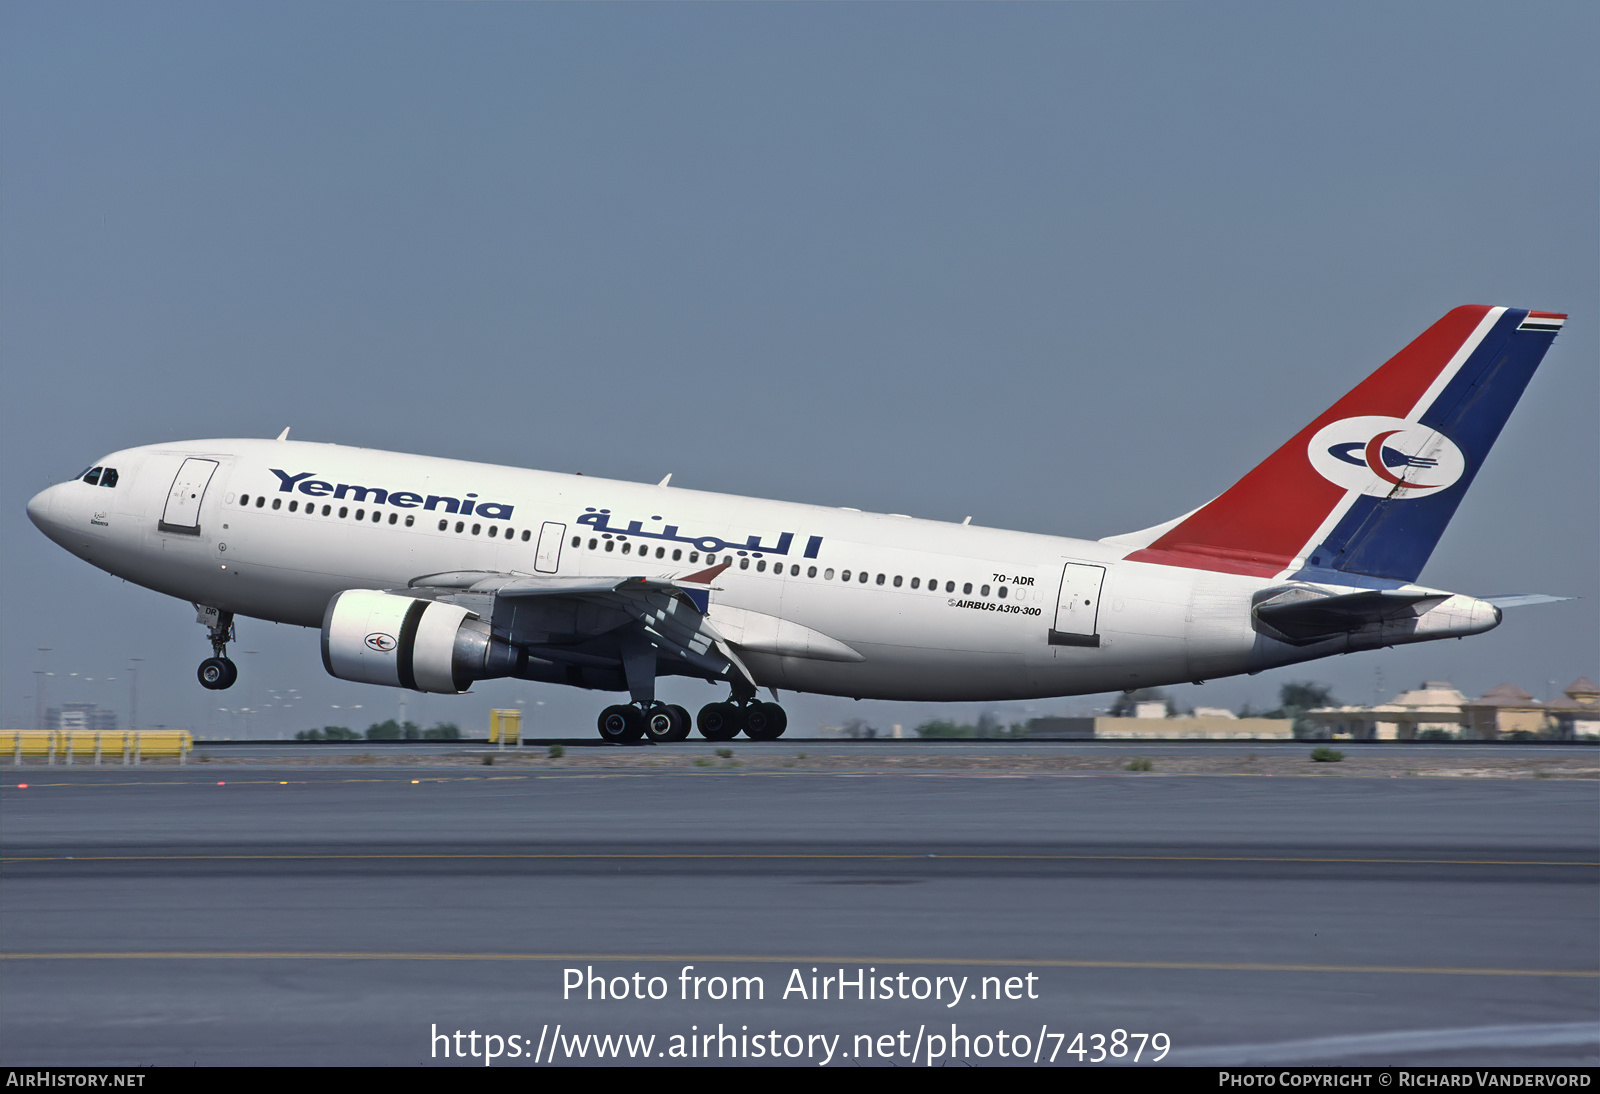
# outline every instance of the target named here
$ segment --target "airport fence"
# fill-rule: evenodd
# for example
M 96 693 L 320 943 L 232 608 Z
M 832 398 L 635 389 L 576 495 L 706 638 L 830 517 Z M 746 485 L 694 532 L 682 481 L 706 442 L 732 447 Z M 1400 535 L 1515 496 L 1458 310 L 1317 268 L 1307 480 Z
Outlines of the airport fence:
M 83 730 L 0 730 L 0 754 L 10 757 L 14 766 L 42 758 L 48 766 L 56 764 L 119 762 L 124 765 L 137 765 L 146 760 L 175 759 L 183 765 L 193 747 L 193 734 L 184 730 L 105 731 Z

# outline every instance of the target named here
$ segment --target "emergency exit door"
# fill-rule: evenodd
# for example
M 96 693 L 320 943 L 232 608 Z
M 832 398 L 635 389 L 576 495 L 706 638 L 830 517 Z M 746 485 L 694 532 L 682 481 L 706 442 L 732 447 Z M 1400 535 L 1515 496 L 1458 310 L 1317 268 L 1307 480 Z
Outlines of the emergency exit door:
M 1097 626 L 1100 597 L 1105 571 L 1105 567 L 1087 564 L 1069 563 L 1064 566 L 1056 611 L 1054 625 L 1049 632 L 1049 645 L 1098 647 L 1100 643 Z
M 566 528 L 565 523 L 545 522 L 541 526 L 535 561 L 535 571 L 542 573 L 554 573 L 558 572 L 562 542 L 565 536 Z

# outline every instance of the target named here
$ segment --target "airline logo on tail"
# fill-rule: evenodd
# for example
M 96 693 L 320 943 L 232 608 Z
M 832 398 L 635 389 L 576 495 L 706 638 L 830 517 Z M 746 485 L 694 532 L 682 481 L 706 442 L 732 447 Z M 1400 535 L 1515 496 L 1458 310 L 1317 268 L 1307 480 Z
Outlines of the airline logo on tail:
M 1467 463 L 1459 447 L 1437 430 L 1410 421 L 1386 416 L 1368 415 L 1337 420 L 1318 431 L 1307 445 L 1307 456 L 1317 472 L 1334 484 L 1372 496 L 1403 500 L 1423 497 L 1454 485 L 1465 471 Z
M 1125 557 L 1130 560 L 1266 577 L 1290 576 L 1303 566 L 1414 582 L 1565 317 L 1559 314 L 1471 304 L 1452 310 L 1226 491 Z

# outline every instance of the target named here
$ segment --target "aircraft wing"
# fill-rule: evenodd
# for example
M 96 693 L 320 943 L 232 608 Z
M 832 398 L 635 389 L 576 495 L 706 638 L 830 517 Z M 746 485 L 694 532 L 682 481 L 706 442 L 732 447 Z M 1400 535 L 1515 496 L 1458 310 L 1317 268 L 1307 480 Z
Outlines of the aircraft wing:
M 568 577 L 477 571 L 453 571 L 420 576 L 396 593 L 454 604 L 488 622 L 497 637 L 549 659 L 577 664 L 617 664 L 640 652 L 681 662 L 712 678 L 742 677 L 754 690 L 755 680 L 733 647 L 706 616 L 711 583 L 729 564 L 669 579 L 636 576 Z

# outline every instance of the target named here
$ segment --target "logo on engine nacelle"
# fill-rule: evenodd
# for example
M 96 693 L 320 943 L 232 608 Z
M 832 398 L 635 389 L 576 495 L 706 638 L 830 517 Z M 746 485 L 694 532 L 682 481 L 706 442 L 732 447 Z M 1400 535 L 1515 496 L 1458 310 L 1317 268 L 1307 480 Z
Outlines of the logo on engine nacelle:
M 379 652 L 390 652 L 396 648 L 397 642 L 395 638 L 385 633 L 377 632 L 367 635 L 364 643 L 370 648 Z

